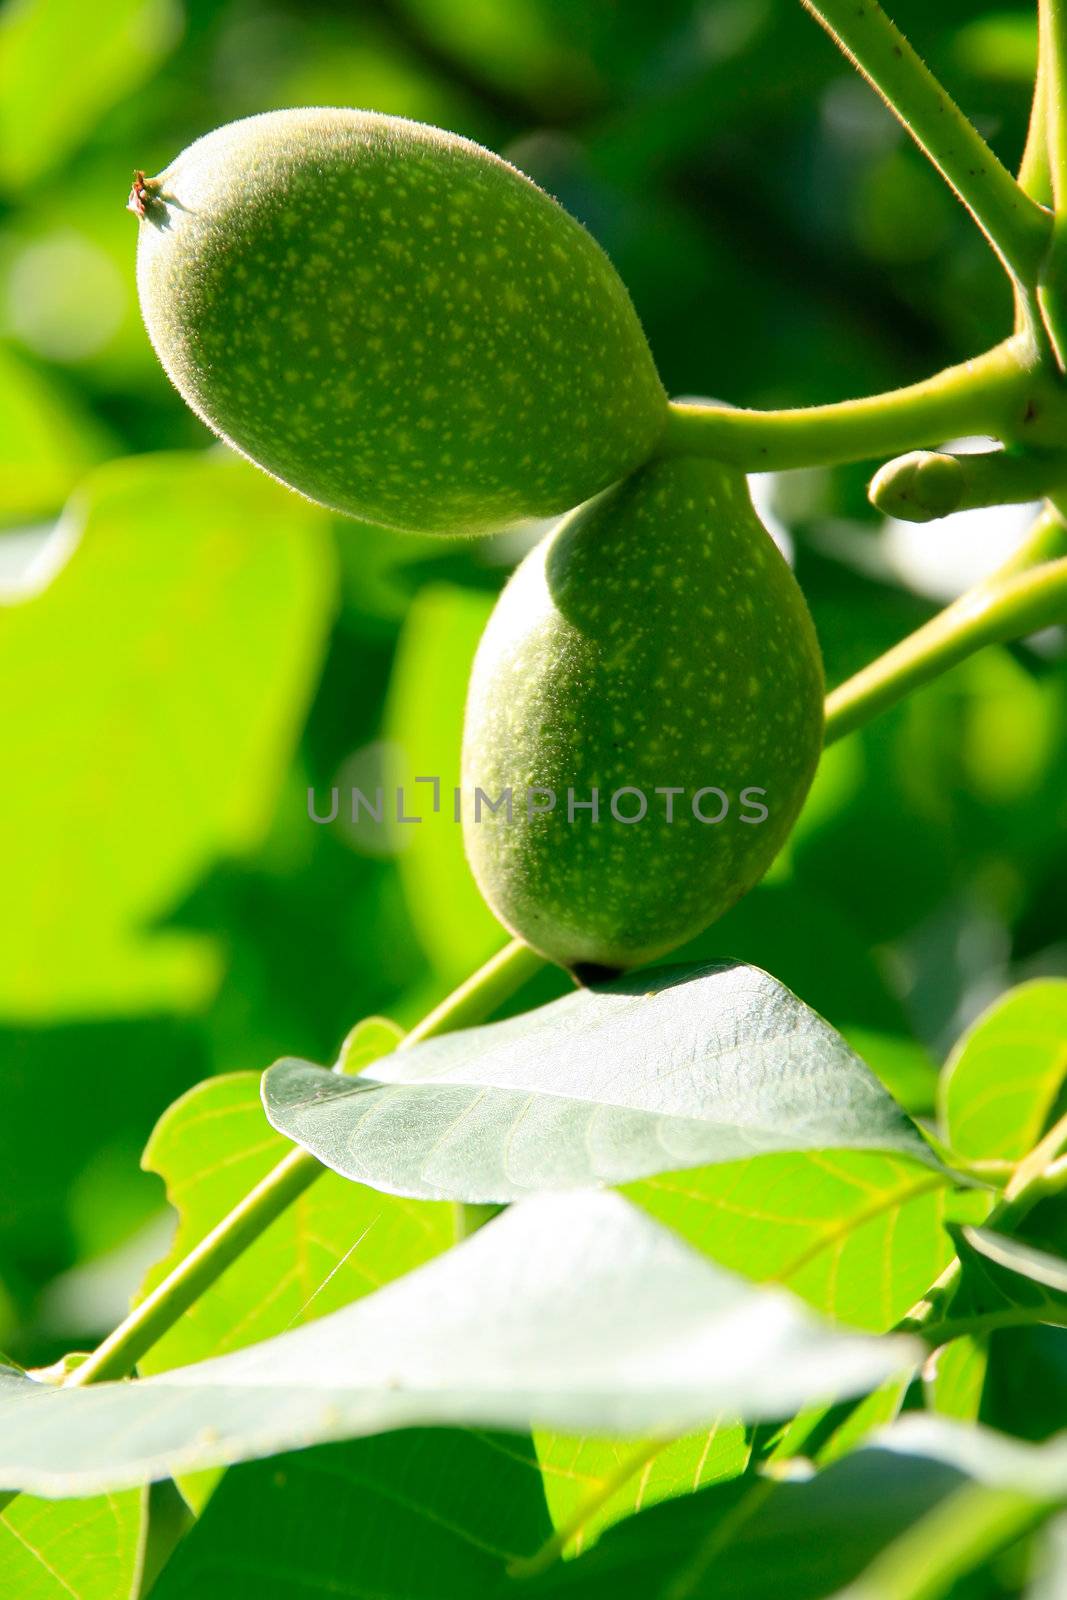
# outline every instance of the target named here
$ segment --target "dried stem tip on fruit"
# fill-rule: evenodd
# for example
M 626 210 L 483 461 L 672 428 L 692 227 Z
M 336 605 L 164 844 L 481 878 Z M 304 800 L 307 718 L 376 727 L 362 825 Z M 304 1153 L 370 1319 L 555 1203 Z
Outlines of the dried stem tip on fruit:
M 133 182 L 128 199 L 126 209 L 141 219 L 146 218 L 148 206 L 158 193 L 158 184 L 156 180 L 147 179 L 143 169 L 137 169 L 134 174 Z

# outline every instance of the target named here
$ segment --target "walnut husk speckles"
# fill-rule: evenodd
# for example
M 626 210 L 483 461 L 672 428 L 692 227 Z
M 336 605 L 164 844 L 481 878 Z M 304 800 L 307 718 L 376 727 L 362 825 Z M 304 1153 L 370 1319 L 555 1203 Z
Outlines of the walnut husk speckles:
M 314 500 L 357 517 L 417 533 L 474 534 L 570 509 L 647 460 L 666 423 L 666 399 L 627 291 L 600 247 L 557 203 L 506 162 L 464 139 L 415 123 L 349 109 L 273 112 L 234 123 L 200 138 L 150 184 L 153 200 L 139 224 L 138 283 L 145 322 L 154 347 L 183 398 L 216 432 L 266 470 Z
M 478 649 L 469 690 L 463 756 L 464 826 L 468 856 L 484 896 L 505 925 L 544 955 L 571 969 L 628 968 L 674 949 L 720 916 L 763 876 L 791 828 L 814 775 L 822 743 L 823 679 L 820 654 L 807 607 L 792 573 L 755 515 L 742 474 L 706 460 L 669 459 L 653 463 L 568 518 L 527 557 L 503 592 Z M 622 791 L 617 810 L 633 818 L 645 797 L 648 812 L 638 821 L 618 821 L 610 800 Z M 473 805 L 477 787 L 499 808 Z M 587 807 L 594 788 L 598 791 L 599 821 Z M 512 790 L 512 821 L 498 801 Z M 568 791 L 577 803 L 568 818 Z

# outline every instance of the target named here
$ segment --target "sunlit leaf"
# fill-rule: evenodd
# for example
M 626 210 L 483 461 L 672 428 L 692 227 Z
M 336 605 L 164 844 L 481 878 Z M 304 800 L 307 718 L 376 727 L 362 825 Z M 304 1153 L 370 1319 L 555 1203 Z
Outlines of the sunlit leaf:
M 769 1484 L 748 1478 L 722 1485 L 647 1512 L 608 1532 L 589 1556 L 550 1571 L 528 1588 L 532 1597 L 558 1595 L 573 1600 L 613 1600 L 619 1593 L 654 1594 L 680 1600 L 763 1600 L 782 1593 L 794 1600 L 826 1600 L 841 1595 L 878 1554 L 968 1480 L 1049 1501 L 1067 1493 L 1067 1437 L 1038 1449 L 982 1428 L 966 1426 L 937 1417 L 909 1414 L 873 1435 L 867 1445 L 830 1466 L 809 1482 Z M 873 1583 L 862 1594 L 889 1593 Z
M 149 931 L 218 859 L 249 851 L 264 835 L 318 668 L 333 592 L 331 553 L 319 514 L 231 457 L 193 453 L 113 462 L 83 486 L 65 514 L 81 537 L 67 564 L 39 596 L 7 609 L 0 632 L 0 674 L 32 697 L 33 712 L 4 724 L 6 782 L 0 792 L 0 832 L 20 845 L 6 856 L 0 959 L 0 1012 L 20 1018 L 185 1007 L 202 1002 L 217 983 L 221 956 L 208 939 L 177 931 Z
M 977 1419 L 980 1413 L 989 1360 L 988 1339 L 963 1336 L 954 1339 L 934 1352 L 924 1367 L 924 1394 L 927 1408 L 951 1418 L 970 1421 Z
M 264 1101 L 271 1123 L 342 1175 L 397 1193 L 478 1202 L 504 1202 L 532 1191 L 624 1182 L 647 1174 L 781 1150 L 850 1148 L 894 1150 L 916 1162 L 934 1162 L 916 1129 L 841 1037 L 768 974 L 740 965 L 664 968 L 581 991 L 504 1022 L 442 1036 L 383 1060 L 355 1082 L 297 1060 L 280 1061 L 264 1077 Z
M 117 1600 L 124 1600 L 131 1588 L 138 1561 L 142 1495 L 137 1489 L 85 1499 L 56 1501 L 19 1495 L 0 1513 L 0 1573 L 3 1579 L 3 1592 L 13 1600 Z
M 363 1072 L 375 1062 L 396 1049 L 404 1037 L 404 1030 L 387 1018 L 371 1017 L 362 1020 L 351 1029 L 342 1044 L 335 1070 L 349 1076 L 355 1076 Z
M 634 1436 L 684 1434 L 726 1413 L 749 1419 L 783 1416 L 805 1402 L 865 1391 L 917 1357 L 916 1342 L 837 1332 L 780 1291 L 755 1288 L 707 1263 L 616 1194 L 576 1196 L 542 1196 L 511 1208 L 452 1251 L 355 1304 L 253 1347 L 142 1380 L 56 1389 L 9 1371 L 0 1376 L 0 1485 L 60 1496 L 83 1494 L 330 1440 L 431 1423 L 526 1431 L 536 1424 L 554 1431 Z
M 1067 979 L 1038 979 L 1011 990 L 992 1005 L 963 1036 L 950 1056 L 941 1079 L 941 1115 L 951 1148 L 965 1156 L 977 1159 L 1022 1157 L 1040 1138 L 1067 1073 Z
M 447 1206 L 410 1203 L 344 1182 L 326 1171 L 228 1269 L 141 1360 L 142 1372 L 158 1372 L 244 1347 L 338 1309 L 427 1260 L 453 1243 L 453 1223 Z M 143 1166 L 160 1174 L 180 1218 L 171 1250 L 147 1275 L 141 1293 L 149 1292 L 292 1148 L 263 1120 L 256 1073 L 238 1073 L 210 1079 L 181 1098 L 164 1114 L 145 1151 Z
M 80 477 L 108 453 L 111 443 L 107 432 L 84 408 L 77 396 L 61 389 L 44 374 L 0 344 L 0 522 L 40 519 L 56 512 Z
M 131 1490 L 81 1500 L 50 1501 L 25 1495 L 0 1495 L 0 1573 L 6 1594 L 19 1600 L 113 1600 L 130 1595 L 141 1552 L 144 1491 Z M 0 1366 L 9 1371 L 22 1372 L 4 1358 Z M 68 1365 L 74 1358 L 58 1365 L 51 1382 L 60 1382 L 59 1365 Z
M 680 1600 L 763 1600 L 782 1593 L 794 1600 L 824 1600 L 841 1595 L 880 1553 L 968 1480 L 1049 1502 L 1067 1493 L 1067 1437 L 1036 1448 L 983 1428 L 962 1425 L 939 1417 L 910 1414 L 872 1435 L 866 1445 L 827 1468 L 809 1482 L 775 1484 L 746 1477 L 648 1511 L 608 1532 L 589 1556 L 550 1571 L 529 1586 L 531 1597 L 558 1595 L 573 1600 L 612 1600 L 621 1593 L 654 1594 Z M 889 1593 L 873 1583 L 862 1594 Z M 984 1503 L 973 1514 L 986 1515 Z
M 1041 1446 L 1024 1442 L 994 1430 L 928 1414 L 910 1413 L 873 1437 L 872 1445 L 880 1450 L 937 1461 L 987 1486 L 1008 1489 L 1040 1499 L 1067 1496 L 1067 1433 L 1060 1433 Z
M 180 35 L 181 14 L 174 0 L 110 0 L 105 8 L 86 6 L 78 0 L 22 0 L 5 8 L 0 23 L 0 57 L 3 63 L 0 94 L 0 180 L 8 187 L 22 187 L 56 168 L 91 132 L 99 116 L 149 74 Z
M 545 1499 L 556 1530 L 528 1565 L 527 1570 L 547 1564 L 561 1554 L 577 1555 L 591 1547 L 608 1527 L 648 1507 L 735 1476 L 744 1470 L 749 1458 L 748 1438 L 742 1425 L 724 1422 L 666 1443 L 657 1439 L 621 1440 L 534 1433 L 535 1454 L 543 1476 Z
M 631 1197 L 713 1259 L 756 1280 L 783 1283 L 822 1312 L 853 1325 L 880 1331 L 890 1328 L 921 1295 L 951 1258 L 954 1251 L 943 1227 L 946 1218 L 967 1209 L 980 1218 L 990 1204 L 982 1191 L 953 1196 L 946 1175 L 891 1156 L 849 1150 L 778 1155 L 733 1165 L 655 1176 L 626 1189 Z
M 363 1296 L 449 1247 L 455 1234 L 448 1207 L 412 1203 L 349 1184 L 325 1171 L 187 1310 L 139 1362 L 141 1373 L 157 1373 L 247 1346 L 324 1315 Z M 194 1088 L 165 1112 L 145 1151 L 143 1166 L 163 1177 L 170 1200 L 179 1212 L 179 1224 L 169 1253 L 147 1274 L 140 1293 L 147 1294 L 292 1148 L 265 1123 L 258 1095 L 258 1074 L 242 1073 L 216 1077 Z M 384 1044 L 388 1026 L 378 1019 L 363 1036 L 363 1047 L 373 1060 L 373 1036 Z M 201 1501 L 206 1485 L 185 1486 L 195 1502 Z
M 746 1476 L 648 1510 L 608 1531 L 589 1555 L 553 1568 L 527 1586 L 532 1600 L 555 1595 L 571 1600 L 618 1600 L 619 1596 L 654 1596 L 662 1600 L 766 1600 L 785 1595 L 791 1600 L 829 1600 L 862 1572 L 874 1556 L 961 1482 L 958 1472 L 937 1462 L 895 1457 L 886 1451 L 863 1450 L 829 1467 L 809 1482 L 775 1482 Z
M 390 788 L 404 790 L 404 816 L 423 819 L 395 825 L 399 868 L 409 910 L 420 941 L 443 982 L 458 982 L 500 948 L 506 936 L 482 899 L 466 860 L 461 827 L 455 820 L 453 794 L 460 781 L 460 749 L 470 664 L 493 603 L 491 595 L 439 584 L 425 587 L 412 603 L 397 650 L 386 708 L 385 734 L 399 752 Z
M 915 1375 L 909 1367 L 895 1374 L 857 1403 L 852 1401 L 801 1410 L 781 1431 L 767 1460 L 761 1470 L 780 1481 L 795 1481 L 809 1475 L 815 1463 L 821 1468 L 850 1453 L 876 1429 L 892 1421 L 899 1415 Z

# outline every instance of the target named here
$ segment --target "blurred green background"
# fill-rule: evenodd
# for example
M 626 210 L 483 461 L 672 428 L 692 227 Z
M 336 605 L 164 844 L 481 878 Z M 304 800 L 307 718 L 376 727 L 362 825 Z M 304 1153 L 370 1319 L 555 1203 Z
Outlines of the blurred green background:
M 342 7 L 247 0 L 9 0 L 0 13 L 0 650 L 4 762 L 0 795 L 0 1345 L 28 1364 L 92 1342 L 121 1315 L 145 1265 L 165 1249 L 168 1221 L 160 1181 L 137 1165 L 148 1131 L 170 1100 L 201 1078 L 295 1054 L 330 1062 L 349 1026 L 371 1012 L 412 1020 L 502 942 L 467 876 L 458 829 L 439 818 L 399 831 L 308 820 L 308 787 L 325 815 L 331 789 L 455 771 L 466 668 L 489 606 L 524 540 L 455 545 L 402 538 L 321 514 L 216 447 L 158 369 L 140 324 L 134 285 L 135 222 L 123 209 L 134 167 L 156 172 L 197 135 L 242 114 L 306 103 L 356 105 L 439 123 L 482 141 L 522 165 L 594 231 L 632 291 L 669 391 L 753 405 L 808 404 L 911 381 L 1004 335 L 1011 319 L 1007 281 L 956 203 L 795 0 L 390 0 Z M 982 655 L 829 754 L 793 843 L 767 883 L 692 948 L 756 960 L 829 1017 L 917 1112 L 929 1108 L 934 1064 L 973 1013 L 1012 981 L 1067 969 L 1067 683 L 1060 637 Z M 998 560 L 1027 523 L 1019 510 L 974 514 L 915 530 L 883 524 L 864 499 L 869 468 L 787 475 L 754 486 L 810 597 L 832 682 L 849 674 Z M 1031 9 L 899 0 L 892 11 L 1006 161 L 1021 153 L 1036 44 Z M 563 979 L 546 974 L 522 1003 L 561 991 Z

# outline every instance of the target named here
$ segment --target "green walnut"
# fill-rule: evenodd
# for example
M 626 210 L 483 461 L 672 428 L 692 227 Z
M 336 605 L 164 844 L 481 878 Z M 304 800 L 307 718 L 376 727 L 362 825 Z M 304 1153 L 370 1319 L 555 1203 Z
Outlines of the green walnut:
M 581 975 L 630 968 L 676 948 L 721 915 L 762 877 L 791 829 L 813 777 L 822 744 L 824 683 L 819 649 L 807 607 L 793 575 L 752 508 L 745 479 L 733 468 L 696 458 L 660 459 L 571 514 L 528 555 L 502 593 L 475 656 L 467 706 L 463 759 L 464 836 L 469 860 L 487 902 L 504 924 L 541 953 Z
M 138 287 L 146 327 L 163 366 L 188 404 L 216 433 L 270 473 L 317 502 L 359 518 L 418 533 L 477 534 L 570 509 L 647 461 L 665 425 L 668 403 L 626 288 L 598 244 L 556 202 L 510 164 L 468 140 L 418 123 L 352 109 L 276 111 L 235 122 L 198 139 L 155 179 L 137 175 L 129 206 L 139 216 Z

